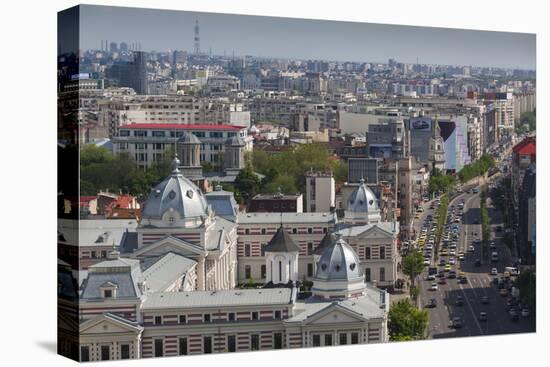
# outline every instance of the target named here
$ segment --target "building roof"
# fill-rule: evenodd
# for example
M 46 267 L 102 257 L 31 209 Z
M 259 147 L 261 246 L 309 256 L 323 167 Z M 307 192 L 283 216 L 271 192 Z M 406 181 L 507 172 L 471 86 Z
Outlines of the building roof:
M 331 245 L 332 245 L 335 240 L 334 234 L 331 232 L 327 232 L 320 242 L 316 249 L 314 251 L 314 255 L 322 255 L 324 249 Z
M 233 218 L 237 216 L 238 210 L 238 205 L 236 201 L 232 192 L 222 190 L 221 187 L 217 187 L 216 190 L 205 194 L 206 199 L 208 204 L 211 205 L 213 210 L 216 215 L 221 216 L 227 217 L 228 216 Z
M 143 205 L 142 219 L 162 219 L 164 214 L 169 211 L 173 211 L 179 215 L 179 219 L 191 218 L 204 216 L 206 218 L 208 215 L 207 211 L 208 205 L 200 189 L 191 181 L 176 170 L 172 174 L 151 190 L 151 192 Z
M 84 246 L 102 246 L 111 247 L 119 244 L 126 230 L 135 230 L 138 224 L 136 219 L 82 219 L 78 221 L 70 219 L 58 219 L 58 238 L 60 242 L 64 242 L 75 245 Z
M 536 137 L 527 137 L 519 143 L 513 147 L 513 149 L 514 153 L 518 154 L 527 155 L 536 155 Z
M 241 147 L 246 145 L 244 141 L 240 136 L 236 135 L 231 137 L 230 137 L 225 141 L 225 145 L 228 146 L 237 146 Z
M 370 188 L 365 184 L 365 180 L 361 178 L 360 184 L 352 193 L 348 199 L 348 203 L 347 210 L 351 212 L 379 212 L 378 201 L 376 197 Z
M 143 279 L 146 283 L 147 290 L 153 292 L 160 292 L 164 291 L 178 279 L 183 276 L 197 263 L 196 261 L 174 253 L 170 252 L 158 258 L 143 271 Z
M 205 124 L 165 124 L 143 123 L 137 124 L 130 124 L 121 126 L 120 129 L 147 129 L 170 130 L 205 130 L 228 131 L 238 131 L 246 128 L 246 126 L 225 125 Z
M 375 223 L 370 223 L 362 225 L 344 225 L 340 226 L 337 232 L 341 234 L 345 237 L 351 237 L 356 236 L 365 232 L 373 228 L 377 228 L 385 232 L 389 235 L 395 236 L 399 229 L 399 225 L 395 222 L 377 222 Z
M 360 262 L 355 252 L 342 238 L 338 238 L 324 249 L 318 264 L 317 271 L 315 275 L 315 279 L 327 281 L 347 281 L 364 278 L 359 266 Z
M 138 298 L 141 294 L 137 283 L 139 279 L 135 276 L 137 272 L 132 272 L 89 272 L 87 277 L 82 284 L 82 291 L 81 298 L 87 300 L 102 299 L 102 294 L 101 289 L 103 284 L 110 282 L 117 286 L 117 299 L 126 298 Z
M 282 222 L 285 224 L 312 223 L 321 223 L 336 222 L 337 218 L 336 213 L 324 212 L 317 212 L 295 213 L 290 212 L 276 213 L 266 213 L 263 212 L 259 213 L 239 213 L 238 218 L 238 224 L 278 224 Z
M 269 242 L 263 249 L 267 252 L 298 252 L 299 248 L 294 241 L 281 224 L 281 225 L 276 232 Z
M 390 303 L 386 298 L 389 296 L 384 291 L 373 289 L 367 287 L 363 296 L 344 300 L 325 300 L 315 297 L 311 297 L 303 301 L 299 301 L 295 303 L 294 316 L 284 321 L 289 323 L 296 322 L 305 322 L 322 311 L 330 307 L 338 306 L 354 313 L 359 317 L 364 319 L 383 318 L 386 312 L 386 307 L 381 307 Z M 384 304 L 382 301 L 381 292 L 384 292 Z
M 186 308 L 219 308 L 231 306 L 244 306 L 285 305 L 294 302 L 296 295 L 296 288 L 274 288 L 272 289 L 242 289 L 214 291 L 169 292 L 157 293 L 148 294 L 147 298 L 142 305 L 142 310 L 157 309 Z

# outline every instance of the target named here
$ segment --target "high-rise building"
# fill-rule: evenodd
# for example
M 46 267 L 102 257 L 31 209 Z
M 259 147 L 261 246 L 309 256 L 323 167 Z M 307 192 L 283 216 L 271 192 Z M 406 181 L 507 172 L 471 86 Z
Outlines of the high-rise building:
M 110 53 L 111 52 L 118 52 L 118 44 L 115 42 L 111 42 L 109 46 Z

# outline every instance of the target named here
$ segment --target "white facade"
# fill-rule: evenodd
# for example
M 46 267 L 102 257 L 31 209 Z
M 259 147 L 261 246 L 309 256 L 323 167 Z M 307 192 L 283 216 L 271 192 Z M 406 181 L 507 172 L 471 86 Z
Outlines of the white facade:
M 329 212 L 335 208 L 335 181 L 332 172 L 328 173 L 314 172 L 310 172 L 306 174 L 306 212 Z

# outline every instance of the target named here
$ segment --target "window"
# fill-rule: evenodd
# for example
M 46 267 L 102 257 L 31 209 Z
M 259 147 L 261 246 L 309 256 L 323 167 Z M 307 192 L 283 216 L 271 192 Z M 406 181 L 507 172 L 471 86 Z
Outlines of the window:
M 246 228 L 245 230 L 245 234 L 248 235 L 250 234 L 250 229 Z
M 340 333 L 339 336 L 339 344 L 342 345 L 346 345 L 347 343 L 347 333 Z
M 108 346 L 101 346 L 101 360 L 110 360 L 110 346 L 106 345 Z
M 91 258 L 96 258 L 97 254 L 96 256 L 96 251 L 91 251 Z
M 251 266 L 249 265 L 245 265 L 245 277 L 246 279 L 250 279 L 251 277 Z
M 281 319 L 281 312 L 280 310 L 276 310 L 274 313 L 274 318 L 277 319 Z
M 261 278 L 264 279 L 266 278 L 266 265 L 264 264 L 262 265 L 261 266 Z
M 119 136 L 123 137 L 127 137 L 130 136 L 130 131 L 128 130 L 120 130 L 119 132 Z
M 307 266 L 307 275 L 308 277 L 312 277 L 313 275 L 313 263 L 308 263 Z
M 152 131 L 152 136 L 155 137 L 165 137 L 165 132 L 163 131 Z
M 307 245 L 307 253 L 308 255 L 312 255 L 313 253 L 313 244 L 312 242 L 308 242 Z
M 282 349 L 282 334 L 280 333 L 275 333 L 274 336 L 274 349 Z
M 355 332 L 351 334 L 351 344 L 359 344 L 359 333 Z
M 366 282 L 370 282 L 371 280 L 371 269 L 369 268 L 365 268 L 365 280 Z
M 251 319 L 254 320 L 258 320 L 258 312 L 252 312 L 251 315 Z
M 227 346 L 228 352 L 236 352 L 236 339 L 235 335 L 228 335 L 227 338 Z
M 188 345 L 187 338 L 185 337 L 180 337 L 178 341 L 179 353 L 179 355 L 187 355 L 188 353 Z
M 208 336 L 204 336 L 206 337 L 203 337 L 203 351 L 205 354 L 209 354 L 212 353 L 212 337 Z
M 385 281 L 385 268 L 381 267 L 383 268 L 380 268 L 380 274 L 379 281 Z
M 130 344 L 123 344 L 122 343 L 120 352 L 121 358 L 122 359 L 128 359 L 130 358 L 129 345 Z
M 266 234 L 266 229 L 264 228 L 261 229 L 261 234 L 264 234 L 262 235 Z
M 203 316 L 203 320 L 206 324 L 207 323 L 211 322 L 211 315 L 209 314 L 204 314 Z
M 261 243 L 260 245 L 261 251 L 261 255 L 262 257 L 265 256 L 265 246 L 268 244 L 264 243 Z
M 258 350 L 260 349 L 259 344 L 259 336 L 258 334 L 254 334 L 252 335 L 251 336 L 251 350 L 253 351 Z
M 313 231 L 312 228 L 308 228 L 308 234 L 312 234 Z
M 186 315 L 179 315 L 179 322 L 180 324 L 184 324 L 187 323 Z
M 293 234 L 297 234 L 297 228 L 292 228 L 292 232 Z
M 381 246 L 380 249 L 380 259 L 385 259 L 386 257 L 385 246 Z
M 228 321 L 235 321 L 235 313 L 231 312 L 233 313 L 228 313 L 227 316 Z
M 245 256 L 250 256 L 251 252 L 251 246 L 252 245 L 248 244 L 243 245 L 245 246 Z
M 365 257 L 367 260 L 371 259 L 371 248 L 367 246 L 366 248 L 365 246 Z
M 155 325 L 159 325 L 162 324 L 162 316 L 155 316 L 154 319 L 154 323 Z
M 81 356 L 80 360 L 81 362 L 85 362 L 90 361 L 90 354 L 89 347 L 87 346 L 81 346 Z
M 107 252 L 105 251 L 101 251 L 101 256 L 102 258 L 106 258 L 107 256 Z
M 329 346 L 333 344 L 332 339 L 332 334 L 325 334 L 324 337 L 324 344 L 325 346 Z
M 323 233 L 325 233 L 326 234 L 328 230 L 327 229 L 325 226 L 323 229 Z
M 319 347 L 320 345 L 320 335 L 313 335 L 312 340 L 312 346 L 315 347 Z
M 105 289 L 104 292 L 104 298 L 112 298 L 112 290 L 110 289 Z

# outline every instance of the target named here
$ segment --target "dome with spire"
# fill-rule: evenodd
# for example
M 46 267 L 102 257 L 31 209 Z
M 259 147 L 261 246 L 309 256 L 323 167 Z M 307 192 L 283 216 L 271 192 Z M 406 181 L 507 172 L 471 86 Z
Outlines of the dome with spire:
M 142 215 L 142 223 L 161 226 L 196 226 L 202 224 L 210 215 L 210 210 L 206 200 L 200 189 L 192 182 L 181 174 L 177 167 L 178 161 L 176 156 L 173 163 L 175 167 L 172 174 L 152 189 L 148 197 L 143 206 Z
M 365 284 L 363 274 L 359 266 L 360 262 L 358 257 L 354 250 L 347 244 L 339 234 L 327 238 L 322 254 L 318 262 L 312 290 L 313 294 L 325 298 L 346 298 L 361 295 L 365 288 Z

